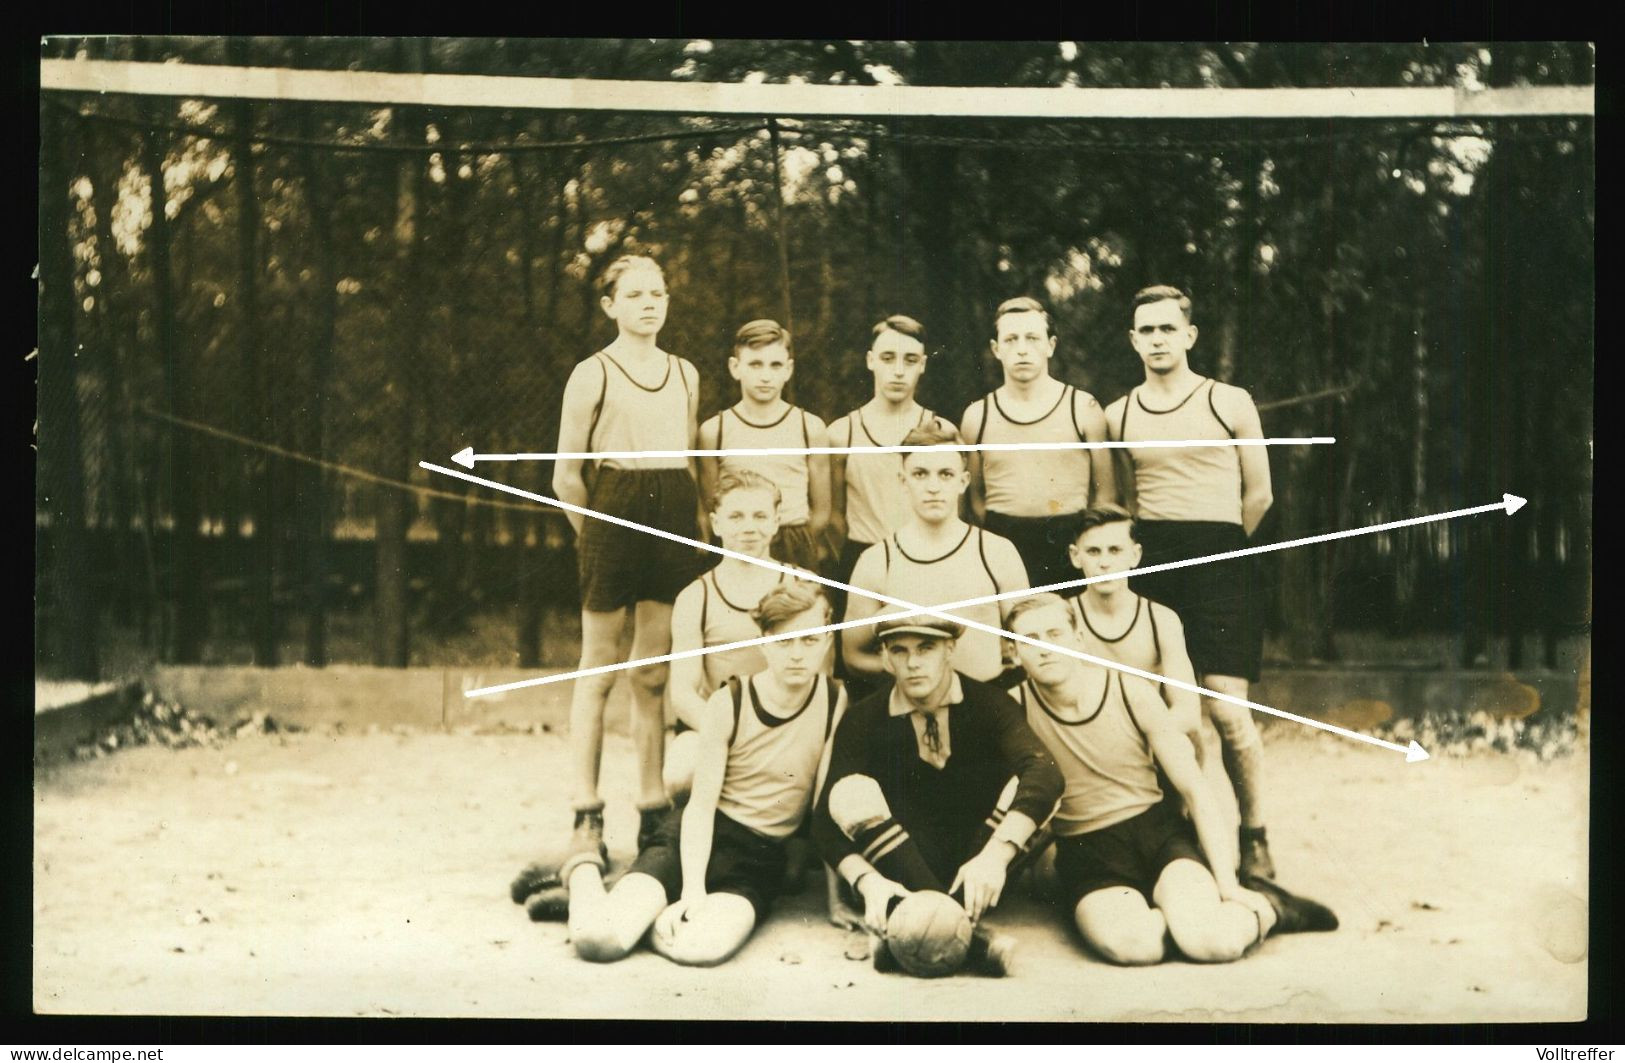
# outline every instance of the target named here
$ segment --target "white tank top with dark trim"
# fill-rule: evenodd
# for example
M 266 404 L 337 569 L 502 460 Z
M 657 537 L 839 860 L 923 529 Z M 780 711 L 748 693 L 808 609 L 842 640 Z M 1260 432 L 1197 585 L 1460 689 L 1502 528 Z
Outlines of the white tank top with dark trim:
M 1239 447 L 1130 448 L 1135 474 L 1136 516 L 1143 520 L 1242 523 L 1242 483 Z M 1197 384 L 1176 406 L 1160 412 L 1149 408 L 1141 401 L 1141 387 L 1134 388 L 1125 399 L 1114 433 L 1117 439 L 1129 442 L 1149 440 L 1223 440 L 1235 438 L 1232 428 L 1219 416 L 1213 397 L 1216 381 L 1209 379 Z
M 913 518 L 907 494 L 900 480 L 902 455 L 896 453 L 852 454 L 846 456 L 846 514 L 849 540 L 871 544 L 880 542 L 909 522 Z M 849 414 L 850 438 L 843 444 L 852 447 L 899 446 L 903 438 L 887 441 L 877 440 L 863 419 L 861 408 Z M 923 408 L 915 427 L 938 423 L 951 428 L 931 411 Z
M 701 634 L 703 647 L 712 647 L 760 637 L 761 631 L 749 613 L 756 603 L 734 602 L 727 597 L 717 579 L 717 569 L 712 569 L 697 579 L 701 592 Z M 731 676 L 751 676 L 767 667 L 766 659 L 760 647 L 744 648 L 708 653 L 703 658 L 704 696 L 708 697 Z M 791 577 L 781 573 L 775 587 Z
M 759 473 L 777 485 L 781 493 L 779 513 L 781 527 L 805 524 L 810 512 L 808 489 L 809 477 L 809 455 L 765 455 L 760 457 L 731 455 L 722 459 L 722 468 L 746 469 Z M 718 449 L 806 448 L 809 437 L 806 411 L 790 404 L 781 417 L 770 424 L 755 424 L 744 419 L 731 406 L 718 415 Z
M 1068 599 L 1077 623 L 1081 650 L 1091 655 L 1115 661 L 1145 671 L 1161 674 L 1162 654 L 1157 612 L 1167 608 L 1138 595 L 1132 617 L 1126 625 L 1119 621 L 1109 626 L 1106 622 L 1091 619 L 1083 609 L 1084 595 Z
M 645 381 L 635 376 L 605 350 L 593 355 L 605 376 L 588 434 L 588 451 L 687 450 L 692 444 L 688 434 L 690 382 L 683 360 L 667 353 L 664 374 L 658 381 Z M 680 458 L 616 458 L 600 461 L 601 467 L 627 469 L 688 469 L 688 459 Z
M 895 533 L 870 549 L 881 553 L 884 575 L 878 592 L 907 602 L 928 606 L 988 596 L 1004 592 L 995 579 L 986 553 L 989 541 L 1001 538 L 967 523 L 965 535 L 953 549 L 937 558 L 927 560 L 910 556 L 899 543 Z M 1003 670 L 1000 638 L 983 630 L 967 629 L 955 645 L 952 668 L 973 679 L 992 682 Z M 998 603 L 988 603 L 954 611 L 957 617 L 997 627 L 1002 622 Z
M 764 709 L 752 678 L 740 680 L 735 712 L 735 727 L 729 748 L 725 774 L 717 808 L 736 822 L 769 838 L 786 839 L 799 828 L 810 807 L 823 747 L 831 731 L 839 687 L 829 676 L 817 676 L 800 707 L 774 707 L 773 713 Z
M 1057 836 L 1069 837 L 1104 829 L 1129 819 L 1156 805 L 1163 798 L 1149 741 L 1133 719 L 1124 697 L 1120 672 L 1107 671 L 1098 703 L 1062 714 L 1046 701 L 1031 680 L 1023 682 L 1017 690 L 1028 724 L 1056 761 L 1064 780 L 1063 795 L 1051 824 Z
M 1016 517 L 1046 517 L 1080 512 L 1089 505 L 1092 472 L 1088 450 L 985 451 L 981 456 L 987 510 Z M 1073 443 L 1085 441 L 1079 413 L 1094 397 L 1066 384 L 1055 404 L 1042 417 L 1026 422 L 1011 419 L 1002 408 L 997 390 L 984 397 L 980 433 L 973 443 Z

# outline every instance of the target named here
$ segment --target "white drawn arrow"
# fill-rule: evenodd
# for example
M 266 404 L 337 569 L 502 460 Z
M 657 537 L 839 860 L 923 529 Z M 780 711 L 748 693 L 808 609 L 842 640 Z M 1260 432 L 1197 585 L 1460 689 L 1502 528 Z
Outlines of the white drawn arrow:
M 1101 666 L 1185 690 L 1406 754 L 1407 763 L 1430 758 L 1428 753 L 1414 739 L 1408 747 L 1168 677 L 1162 676 L 1061 646 L 1056 646 L 954 615 L 948 610 L 1070 586 L 1080 586 L 1105 577 L 1098 577 L 933 607 L 921 606 L 714 545 L 447 468 L 420 461 L 420 467 L 579 514 L 603 520 L 696 548 L 898 607 L 905 612 L 887 615 L 928 615 L 948 618 L 970 628 L 1040 647 Z M 1155 566 L 1140 571 L 1151 572 L 1356 535 L 1367 534 L 1498 510 L 1513 514 L 1527 502 L 1521 497 L 1505 493 L 1501 502 L 1312 537 Z M 757 639 L 648 658 L 465 692 L 467 697 L 483 696 L 525 687 L 541 685 L 773 641 L 792 636 L 764 636 Z M 800 636 L 876 622 L 871 616 L 861 621 L 848 621 L 795 633 Z
M 450 458 L 455 463 L 471 470 L 477 462 L 555 461 L 560 460 L 628 460 L 642 458 L 674 459 L 695 457 L 826 455 L 987 451 L 1058 450 L 1089 450 L 1298 445 L 1319 445 L 1336 443 L 1335 437 L 1290 437 L 1255 439 L 1044 442 L 824 447 L 661 450 L 629 451 L 505 453 L 479 454 L 470 445 Z

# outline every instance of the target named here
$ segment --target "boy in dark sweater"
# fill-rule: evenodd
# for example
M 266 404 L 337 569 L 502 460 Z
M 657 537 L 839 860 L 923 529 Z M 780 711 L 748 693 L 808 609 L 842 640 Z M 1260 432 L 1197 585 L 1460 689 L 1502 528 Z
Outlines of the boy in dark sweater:
M 866 927 L 879 936 L 896 901 L 917 890 L 935 890 L 957 897 L 974 922 L 999 901 L 1010 865 L 1052 813 L 1062 793 L 1063 779 L 1053 759 L 1025 722 L 1020 708 L 999 688 L 964 677 L 949 667 L 954 645 L 965 629 L 952 621 L 928 617 L 896 617 L 877 624 L 883 659 L 895 683 L 852 707 L 835 731 L 826 779 L 814 811 L 813 836 L 820 853 L 861 898 Z M 970 965 L 992 975 L 1008 973 L 1010 941 L 992 936 L 979 926 L 971 946 Z M 875 943 L 876 966 L 889 965 L 883 941 Z

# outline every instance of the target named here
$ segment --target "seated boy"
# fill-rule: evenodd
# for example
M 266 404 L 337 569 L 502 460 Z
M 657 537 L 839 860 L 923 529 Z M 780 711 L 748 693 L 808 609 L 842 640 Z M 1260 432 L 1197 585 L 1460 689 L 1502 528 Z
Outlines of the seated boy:
M 674 810 L 614 889 L 604 889 L 602 860 L 596 852 L 576 853 L 560 869 L 569 890 L 569 927 L 578 956 L 597 962 L 620 960 L 653 928 L 650 944 L 660 953 L 684 965 L 714 965 L 734 955 L 766 914 L 785 877 L 785 844 L 806 817 L 824 767 L 826 742 L 845 705 L 844 692 L 823 670 L 831 634 L 819 632 L 762 645 L 768 667 L 750 677 L 731 679 L 711 696 L 701 717 L 693 787 L 686 808 Z M 829 623 L 829 602 L 819 588 L 805 583 L 786 583 L 770 589 L 752 613 L 763 635 L 813 630 Z

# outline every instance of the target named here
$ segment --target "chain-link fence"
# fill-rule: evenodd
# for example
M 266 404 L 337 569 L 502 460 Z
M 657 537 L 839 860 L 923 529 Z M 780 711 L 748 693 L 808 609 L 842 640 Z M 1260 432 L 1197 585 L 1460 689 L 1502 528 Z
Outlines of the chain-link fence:
M 990 309 L 1009 294 L 1037 294 L 1055 309 L 1059 375 L 1110 402 L 1142 372 L 1125 339 L 1128 295 L 1147 282 L 1176 282 L 1196 294 L 1199 370 L 1246 385 L 1260 402 L 1268 435 L 1336 435 L 1338 446 L 1274 452 L 1277 504 L 1260 538 L 1285 539 L 1526 494 L 1532 506 L 1516 523 L 1461 522 L 1272 556 L 1266 567 L 1278 651 L 1299 659 L 1335 657 L 1338 632 L 1451 633 L 1450 653 L 1471 664 L 1505 633 L 1508 663 L 1556 662 L 1558 642 L 1584 630 L 1589 616 L 1592 178 L 1590 121 L 1222 123 L 747 120 L 253 101 L 176 100 L 49 93 L 42 179 L 41 491 L 37 508 L 41 668 L 84 672 L 64 646 L 89 639 L 102 674 L 154 661 L 572 664 L 576 598 L 572 535 L 557 512 L 418 469 L 457 452 L 549 451 L 556 443 L 560 394 L 571 365 L 613 338 L 592 281 L 618 253 L 651 252 L 663 263 L 674 298 L 661 344 L 701 368 L 701 418 L 732 401 L 726 338 L 747 318 L 778 317 L 796 333 L 795 401 L 831 420 L 870 397 L 862 356 L 872 321 L 902 311 L 926 321 L 931 359 L 921 401 L 953 418 L 993 384 Z M 479 474 L 547 493 L 550 463 L 480 466 Z

